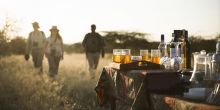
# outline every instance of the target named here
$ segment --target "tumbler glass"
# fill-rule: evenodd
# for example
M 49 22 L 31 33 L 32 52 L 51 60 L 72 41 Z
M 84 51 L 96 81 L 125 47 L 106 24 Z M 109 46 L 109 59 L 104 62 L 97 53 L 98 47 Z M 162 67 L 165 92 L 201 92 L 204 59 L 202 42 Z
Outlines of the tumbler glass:
M 132 62 L 131 61 L 131 50 L 129 49 L 122 49 L 121 52 L 121 63 L 124 64 Z
M 140 50 L 140 56 L 142 57 L 142 61 L 149 61 L 149 59 L 148 50 Z
M 151 62 L 155 63 L 160 64 L 160 50 L 158 49 L 152 49 L 151 52 Z
M 113 62 L 117 63 L 121 63 L 121 59 L 122 49 L 113 49 Z

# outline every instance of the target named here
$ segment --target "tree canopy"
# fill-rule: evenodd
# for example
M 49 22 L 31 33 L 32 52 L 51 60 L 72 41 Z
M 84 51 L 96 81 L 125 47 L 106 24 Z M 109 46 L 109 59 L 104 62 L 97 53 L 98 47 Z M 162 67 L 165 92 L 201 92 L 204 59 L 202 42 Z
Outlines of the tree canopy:
M 106 45 L 104 50 L 108 53 L 112 53 L 113 48 L 114 49 L 123 49 L 127 48 L 132 50 L 132 55 L 138 55 L 140 49 L 147 49 L 149 50 L 158 48 L 159 42 L 149 42 L 148 40 L 150 36 L 150 34 L 146 33 L 136 32 L 116 31 L 104 31 L 102 32 L 101 32 Z M 24 54 L 24 52 L 26 44 L 26 39 L 20 36 L 21 37 L 14 37 L 10 39 L 7 34 L 8 31 L 5 31 L 9 28 L 8 26 L 10 25 L 5 25 L 0 30 L 0 56 L 2 56 L 12 54 Z M 198 51 L 205 50 L 208 52 L 215 52 L 216 45 L 217 39 L 220 39 L 220 34 L 215 37 L 216 38 L 206 40 L 201 36 L 191 36 L 190 35 L 189 40 L 191 43 L 191 48 L 192 52 Z M 64 44 L 64 51 L 67 53 L 83 53 L 84 51 L 83 47 L 80 41 L 79 43 L 69 44 Z

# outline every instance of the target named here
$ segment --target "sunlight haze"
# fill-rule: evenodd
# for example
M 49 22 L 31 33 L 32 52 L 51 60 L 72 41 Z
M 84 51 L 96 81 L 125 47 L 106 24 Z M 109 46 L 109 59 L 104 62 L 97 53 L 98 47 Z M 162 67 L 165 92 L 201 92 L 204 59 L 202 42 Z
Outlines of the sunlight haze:
M 174 29 L 187 29 L 190 35 L 196 35 L 209 36 L 213 37 L 218 34 L 220 34 L 220 0 L 0 0 L 0 27 L 6 17 L 8 17 L 16 20 L 19 28 L 18 35 L 27 38 L 28 33 L 33 30 L 31 23 L 35 21 L 39 22 L 41 29 L 46 33 L 46 37 L 50 35 L 49 29 L 50 29 L 52 25 L 57 25 L 64 40 L 64 43 L 70 43 L 81 42 L 85 34 L 90 31 L 90 25 L 94 23 L 97 25 L 97 31 L 110 31 L 114 30 L 135 31 L 142 32 L 150 34 L 149 40 L 160 41 L 160 34 L 165 34 L 165 40 L 170 41 L 172 33 Z

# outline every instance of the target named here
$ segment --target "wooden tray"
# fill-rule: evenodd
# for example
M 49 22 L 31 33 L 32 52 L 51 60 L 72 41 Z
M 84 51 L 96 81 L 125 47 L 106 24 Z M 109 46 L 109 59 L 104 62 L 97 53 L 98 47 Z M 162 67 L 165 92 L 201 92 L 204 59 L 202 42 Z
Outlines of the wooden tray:
M 159 64 L 154 63 L 146 61 L 138 61 L 129 63 L 125 64 L 115 63 L 110 63 L 109 66 L 115 69 L 117 69 L 121 71 L 137 70 L 155 70 L 164 69 L 164 66 Z

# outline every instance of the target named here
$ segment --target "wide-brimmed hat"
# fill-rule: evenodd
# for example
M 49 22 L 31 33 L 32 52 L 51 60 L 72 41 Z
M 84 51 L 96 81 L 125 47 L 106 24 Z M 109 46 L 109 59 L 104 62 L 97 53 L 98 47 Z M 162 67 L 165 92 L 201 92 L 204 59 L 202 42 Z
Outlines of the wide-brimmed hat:
M 58 26 L 52 26 L 52 29 L 51 27 L 50 31 L 55 30 L 59 31 L 60 30 L 56 27 Z
M 40 28 L 39 25 L 39 23 L 38 22 L 34 22 L 33 21 L 32 26 L 36 26 L 36 27 Z

